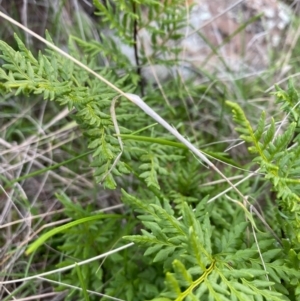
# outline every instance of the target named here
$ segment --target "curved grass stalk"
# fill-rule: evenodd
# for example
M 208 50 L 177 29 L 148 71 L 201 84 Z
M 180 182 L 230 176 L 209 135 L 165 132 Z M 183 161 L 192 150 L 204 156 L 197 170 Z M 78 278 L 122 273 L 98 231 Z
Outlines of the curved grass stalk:
M 77 225 L 91 221 L 96 220 L 108 218 L 122 218 L 122 216 L 115 214 L 99 214 L 93 216 L 82 218 L 79 219 L 55 228 L 47 232 L 41 236 L 29 246 L 25 253 L 27 255 L 28 255 L 33 252 L 45 242 L 54 235 L 64 231 Z

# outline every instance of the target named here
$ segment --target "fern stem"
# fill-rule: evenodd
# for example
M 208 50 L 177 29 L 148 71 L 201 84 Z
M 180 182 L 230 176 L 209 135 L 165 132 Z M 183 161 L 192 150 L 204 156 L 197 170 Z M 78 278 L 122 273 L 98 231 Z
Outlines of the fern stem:
M 196 280 L 182 293 L 175 299 L 175 301 L 179 301 L 184 300 L 187 296 L 191 294 L 193 290 L 203 282 L 214 269 L 216 261 L 214 260 L 211 264 L 208 269 L 206 269 L 204 273 Z

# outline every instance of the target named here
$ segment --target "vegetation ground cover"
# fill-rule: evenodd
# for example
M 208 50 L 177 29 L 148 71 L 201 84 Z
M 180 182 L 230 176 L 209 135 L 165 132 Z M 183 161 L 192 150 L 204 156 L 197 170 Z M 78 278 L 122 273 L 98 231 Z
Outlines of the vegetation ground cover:
M 180 0 L 160 1 L 144 1 L 94 2 L 96 17 L 91 17 L 74 2 L 73 11 L 64 0 L 56 7 L 49 7 L 45 36 L 48 42 L 63 48 L 75 59 L 89 68 L 91 72 L 62 55 L 51 46 L 37 43 L 31 35 L 7 23 L 0 40 L 1 142 L 1 300 L 130 300 L 298 300 L 300 292 L 299 250 L 299 157 L 299 97 L 297 80 L 287 80 L 288 76 L 297 78 L 299 46 L 296 39 L 287 53 L 273 54 L 269 69 L 247 78 L 229 74 L 231 80 L 220 78 L 218 73 L 201 71 L 183 81 L 180 72 L 154 82 L 143 74 L 144 67 L 162 66 L 168 70 L 182 65 L 175 42 L 183 39 L 189 9 Z M 153 51 L 150 56 L 138 45 L 136 29 L 146 29 L 151 35 Z M 186 144 L 162 127 L 159 119 L 153 120 L 148 110 L 153 110 L 179 134 L 187 138 Z M 134 48 L 135 66 L 131 63 L 120 45 Z M 139 95 L 147 105 L 146 109 L 137 105 L 131 95 Z M 298 21 L 296 16 L 289 28 L 295 33 Z M 174 41 L 174 47 L 165 47 L 164 41 Z M 200 159 L 190 145 L 201 151 Z M 15 31 L 14 39 L 6 33 Z M 146 6 L 149 19 L 144 19 Z

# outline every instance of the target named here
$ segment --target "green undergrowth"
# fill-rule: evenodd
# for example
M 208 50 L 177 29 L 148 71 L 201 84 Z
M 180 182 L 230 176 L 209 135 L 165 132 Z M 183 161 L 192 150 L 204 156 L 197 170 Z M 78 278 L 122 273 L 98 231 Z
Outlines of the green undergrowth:
M 121 97 L 116 106 L 116 118 L 122 134 L 116 135 L 111 112 L 111 103 L 118 93 L 77 65 L 63 57 L 49 47 L 34 55 L 19 36 L 15 34 L 16 48 L 11 47 L 4 41 L 0 41 L 0 67 L 1 115 L 9 120 L 15 120 L 8 125 L 3 121 L 2 139 L 13 145 L 20 145 L 33 137 L 39 140 L 29 146 L 42 152 L 54 145 L 50 161 L 32 165 L 19 154 L 3 152 L 3 164 L 9 162 L 13 168 L 0 175 L 2 188 L 0 198 L 5 198 L 3 191 L 14 192 L 12 200 L 17 208 L 26 208 L 31 215 L 40 214 L 55 202 L 57 214 L 32 221 L 32 228 L 54 222 L 63 222 L 44 229 L 26 242 L 26 249 L 21 249 L 15 241 L 4 255 L 2 264 L 22 251 L 9 273 L 1 272 L 4 280 L 16 281 L 25 277 L 34 277 L 11 290 L 10 285 L 1 300 L 11 300 L 12 296 L 25 297 L 36 294 L 36 283 L 43 284 L 43 288 L 64 294 L 64 300 L 144 300 L 167 301 L 171 300 L 252 301 L 297 301 L 300 297 L 300 196 L 300 175 L 299 94 L 292 81 L 284 88 L 277 86 L 272 94 L 263 96 L 275 101 L 271 113 L 250 101 L 233 101 L 238 94 L 243 99 L 259 97 L 262 90 L 266 89 L 263 78 L 247 81 L 235 80 L 230 87 L 213 75 L 201 74 L 208 77 L 210 84 L 194 84 L 198 75 L 184 82 L 176 73 L 160 83 L 161 87 L 143 75 L 143 67 L 160 65 L 170 70 L 175 66 L 180 67 L 179 50 L 175 45 L 171 50 L 159 41 L 181 41 L 187 11 L 180 6 L 181 1 L 171 0 L 163 4 L 159 1 L 146 0 L 142 5 L 137 1 L 120 1 L 116 4 L 94 1 L 100 28 L 106 28 L 99 41 L 70 36 L 67 44 L 69 53 L 123 91 L 140 95 L 144 101 L 206 155 L 233 184 L 240 182 L 236 190 L 215 172 L 136 106 Z M 143 48 L 136 52 L 136 61 L 133 65 L 119 47 L 120 42 L 137 50 L 138 45 L 134 33 L 137 26 L 151 33 L 153 48 L 152 57 L 147 57 Z M 42 111 L 47 125 L 66 108 L 70 112 L 53 125 L 38 127 Z M 38 190 L 45 181 L 48 185 L 38 197 L 29 189 Z M 121 151 L 118 137 L 123 141 L 123 154 L 115 166 L 115 161 Z M 21 118 L 22 106 L 30 108 L 31 102 L 35 105 Z M 18 219 L 18 210 L 12 209 L 12 219 Z M 149 20 L 142 18 L 146 6 L 148 11 Z M 68 129 L 63 139 L 58 134 L 63 129 Z M 46 32 L 47 41 L 53 42 L 50 34 Z M 226 140 L 235 136 L 234 145 Z M 12 231 L 20 231 L 19 226 L 13 226 Z M 20 173 L 14 169 L 22 163 Z M 56 271 L 44 276 L 40 273 Z M 159 27 L 150 21 L 157 20 Z M 118 252 L 108 253 L 119 248 Z

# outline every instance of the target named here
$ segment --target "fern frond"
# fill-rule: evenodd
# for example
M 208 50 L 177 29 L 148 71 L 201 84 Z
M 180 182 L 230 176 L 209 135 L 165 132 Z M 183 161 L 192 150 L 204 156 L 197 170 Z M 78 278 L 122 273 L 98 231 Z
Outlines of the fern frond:
M 243 111 L 239 105 L 235 103 L 226 100 L 226 104 L 230 107 L 231 107 L 233 114 L 233 118 L 235 122 L 240 126 L 236 128 L 236 131 L 243 135 L 239 136 L 247 142 L 251 142 L 256 143 L 257 141 L 254 132 L 250 123 L 246 117 Z M 265 121 L 260 121 L 260 126 L 263 122 Z M 262 120 L 263 116 L 261 116 Z
M 104 184 L 111 189 L 117 186 L 113 175 L 120 175 L 128 172 L 121 160 L 115 170 L 104 179 L 120 151 L 117 139 L 112 136 L 111 132 L 113 128 L 109 111 L 111 100 L 115 95 L 109 88 L 94 78 L 90 78 L 88 74 L 51 50 L 49 50 L 47 55 L 39 54 L 38 60 L 35 59 L 19 38 L 15 36 L 20 51 L 16 51 L 1 40 L 0 47 L 1 57 L 5 62 L 0 69 L 1 90 L 10 91 L 14 90 L 16 95 L 22 93 L 28 95 L 29 93 L 38 94 L 42 94 L 45 99 L 55 100 L 62 105 L 67 105 L 70 110 L 73 109 L 77 110 L 75 118 L 78 124 L 84 129 L 89 129 L 89 148 L 94 150 L 94 160 L 92 165 L 96 168 L 95 173 L 97 182 L 105 180 Z M 122 85 L 126 79 L 126 76 L 120 79 L 114 78 L 105 70 L 102 71 L 109 80 L 115 81 L 116 85 Z M 48 41 L 52 39 L 47 34 Z M 132 88 L 128 88 L 128 92 Z
M 137 210 L 144 213 L 140 218 L 144 225 L 150 232 L 142 230 L 142 235 L 126 236 L 125 239 L 132 241 L 146 249 L 144 255 L 151 256 L 153 262 L 164 261 L 166 271 L 166 288 L 155 300 L 165 299 L 170 300 L 236 300 L 243 301 L 270 300 L 277 301 L 286 299 L 281 290 L 277 291 L 274 287 L 280 287 L 281 279 L 288 282 L 295 277 L 300 276 L 300 272 L 294 268 L 290 268 L 279 259 L 282 254 L 282 249 L 270 249 L 270 245 L 275 243 L 273 239 L 262 239 L 260 248 L 267 271 L 263 267 L 255 242 L 252 248 L 246 248 L 240 239 L 248 223 L 236 224 L 234 229 L 222 242 L 214 237 L 214 233 L 208 213 L 201 217 L 201 222 L 196 218 L 195 214 L 187 204 L 183 204 L 183 213 L 182 220 L 175 219 L 171 212 L 169 213 L 158 204 L 146 206 L 144 202 L 134 198 L 123 192 L 124 200 Z M 220 252 L 214 254 L 212 245 L 219 245 Z M 265 277 L 270 270 L 271 281 Z
M 276 92 L 271 93 L 276 96 L 276 100 L 277 102 L 282 104 L 281 107 L 282 110 L 289 114 L 289 119 L 294 122 L 296 122 L 299 127 L 299 118 L 300 114 L 299 101 L 300 97 L 299 93 L 294 86 L 293 81 L 290 79 L 288 82 L 288 86 L 287 91 L 286 91 L 282 89 L 277 85 L 275 85 L 276 91 Z
M 265 120 L 264 113 L 262 114 L 258 124 L 258 128 L 255 135 L 252 128 L 243 111 L 238 105 L 231 102 L 226 103 L 233 109 L 234 119 L 240 126 L 236 129 L 240 133 L 244 134 L 240 136 L 246 142 L 254 144 L 249 151 L 259 154 L 253 161 L 260 164 L 261 172 L 265 172 L 265 177 L 271 181 L 279 199 L 284 212 L 288 216 L 285 220 L 286 225 L 291 224 L 294 229 L 289 235 L 296 245 L 300 245 L 300 235 L 298 234 L 300 229 L 300 201 L 298 185 L 300 184 L 297 173 L 300 162 L 299 157 L 299 146 L 289 149 L 288 146 L 293 139 L 296 130 L 297 122 L 291 122 L 283 133 L 275 136 L 275 123 L 272 118 L 268 129 L 264 132 L 262 128 L 265 124 Z M 295 98 L 297 94 L 291 84 L 288 92 L 281 91 L 277 93 L 277 97 L 279 97 L 287 103 L 287 108 L 296 101 Z

